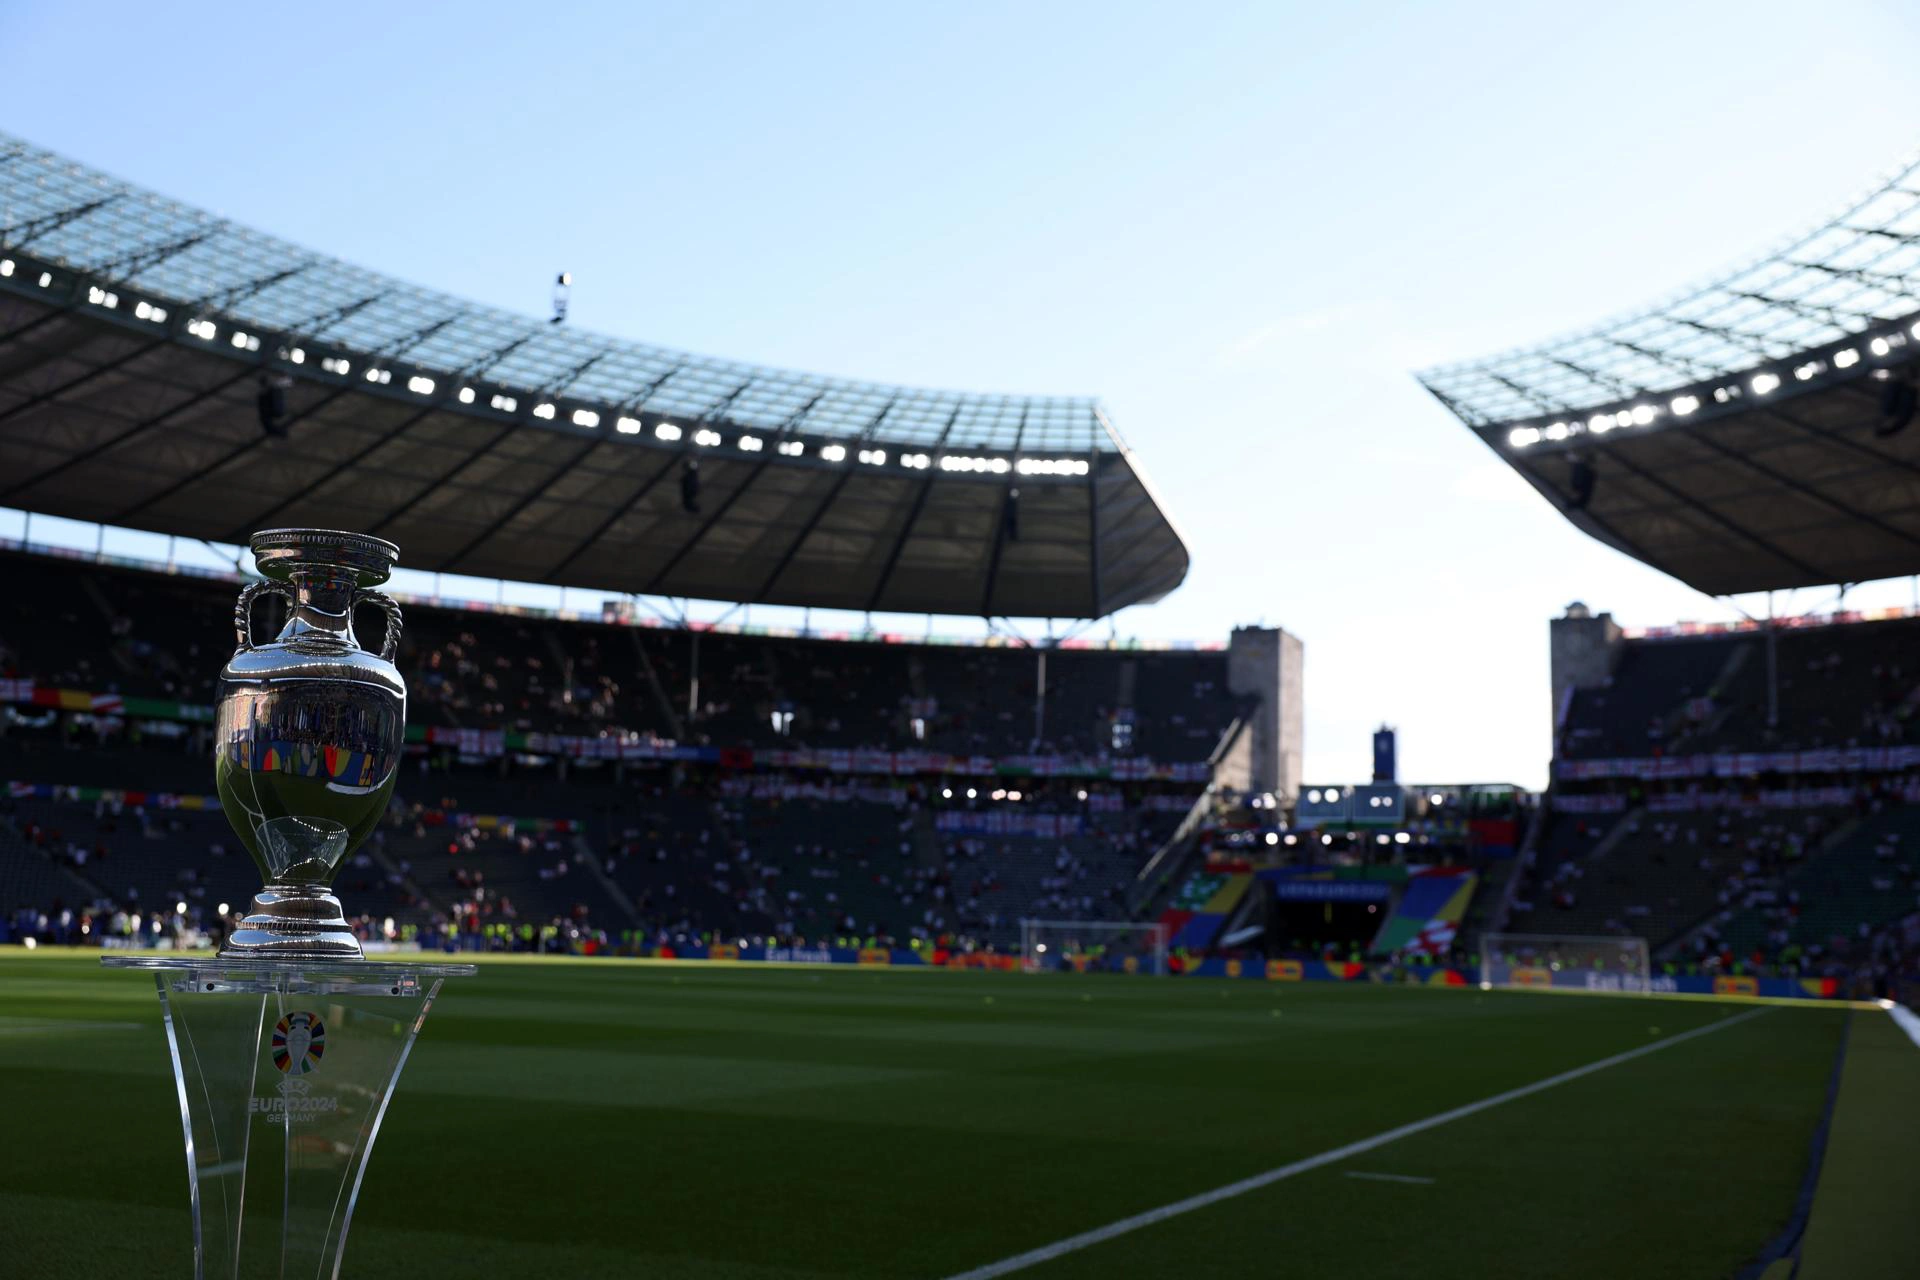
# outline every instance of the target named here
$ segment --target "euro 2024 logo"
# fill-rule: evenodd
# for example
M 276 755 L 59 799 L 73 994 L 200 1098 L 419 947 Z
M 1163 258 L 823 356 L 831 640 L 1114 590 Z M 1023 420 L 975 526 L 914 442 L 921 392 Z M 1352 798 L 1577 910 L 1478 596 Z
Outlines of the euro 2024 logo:
M 317 1015 L 309 1012 L 295 1012 L 283 1016 L 276 1025 L 272 1038 L 272 1056 L 274 1064 L 281 1072 L 294 1075 L 304 1075 L 316 1069 L 325 1051 L 325 1025 Z
M 339 1110 L 338 1097 L 312 1094 L 312 1084 L 304 1077 L 316 1069 L 325 1053 L 326 1029 L 318 1015 L 308 1012 L 295 1012 L 282 1017 L 276 1025 L 271 1040 L 271 1055 L 274 1065 L 285 1076 L 276 1087 L 277 1098 L 252 1098 L 250 1111 L 288 1125 L 299 1124 Z

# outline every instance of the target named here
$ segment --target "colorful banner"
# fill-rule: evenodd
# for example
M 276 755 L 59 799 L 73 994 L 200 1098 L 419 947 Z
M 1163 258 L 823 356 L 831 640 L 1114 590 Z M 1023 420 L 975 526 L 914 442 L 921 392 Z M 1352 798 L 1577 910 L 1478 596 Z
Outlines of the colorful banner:
M 1648 811 L 1658 813 L 1708 812 L 1724 808 L 1742 809 L 1753 808 L 1796 810 L 1849 807 L 1859 798 L 1855 786 L 1835 785 L 1823 787 L 1793 788 L 1746 791 L 1735 788 L 1706 791 L 1691 790 L 1649 795 L 1640 802 Z M 1572 815 L 1601 815 L 1622 813 L 1629 805 L 1626 795 L 1611 793 L 1596 795 L 1556 795 L 1551 804 L 1556 813 Z M 1907 802 L 1920 802 L 1920 778 L 1903 783 L 1897 792 Z
M 1677 756 L 1609 758 L 1555 761 L 1555 778 L 1569 781 L 1617 778 L 1645 780 L 1754 777 L 1762 774 L 1871 773 L 1898 772 L 1920 767 L 1920 745 L 1859 748 L 1828 748 L 1795 752 L 1697 754 Z
M 724 634 L 771 638 L 827 640 L 836 642 L 993 649 L 1033 648 L 1030 642 L 1016 636 L 997 634 L 971 636 L 866 631 L 845 631 L 688 621 L 683 624 L 644 613 L 631 600 L 607 601 L 597 611 L 554 609 L 391 591 L 390 595 L 404 605 L 462 612 L 629 627 L 653 631 Z M 227 571 L 0 537 L 0 549 L 55 559 L 113 566 L 166 576 L 180 576 L 228 583 L 239 587 L 259 579 Z M 1053 647 L 1067 651 L 1164 652 L 1223 652 L 1227 647 L 1224 642 L 1082 635 L 1052 641 Z
M 1285 878 L 1272 881 L 1275 898 L 1285 901 L 1363 902 L 1383 902 L 1391 896 L 1391 885 L 1379 882 Z
M 1042 838 L 1061 838 L 1081 835 L 1085 829 L 1084 817 L 1079 814 L 1036 813 L 1013 809 L 996 808 L 976 811 L 947 809 L 935 814 L 935 830 L 951 834 L 977 834 Z
M 1478 984 L 1476 975 L 1443 966 L 1409 965 L 1370 965 L 1314 960 L 1281 960 L 1258 963 L 1217 956 L 1207 958 L 1186 971 L 1188 976 L 1267 981 L 1367 981 L 1379 984 L 1408 984 L 1465 987 Z M 1656 976 L 1650 980 L 1652 994 L 1681 994 L 1809 999 L 1833 999 L 1841 995 L 1839 982 L 1829 978 L 1716 977 L 1707 975 Z M 1585 973 L 1552 973 L 1542 969 L 1545 980 L 1533 985 L 1585 990 L 1617 988 L 1593 988 Z
M 1439 868 L 1408 878 L 1407 887 L 1370 948 L 1376 953 L 1402 953 L 1441 956 L 1451 949 L 1477 883 L 1476 874 L 1459 868 Z
M 0 702 L 41 707 L 56 710 L 84 712 L 104 716 L 211 722 L 213 718 L 213 708 L 170 700 L 124 696 L 117 694 L 95 694 L 84 691 L 38 685 L 32 678 L 0 678 Z
M 939 753 L 833 749 L 796 751 L 690 746 L 633 732 L 593 736 L 535 733 L 463 727 L 408 725 L 406 741 L 448 747 L 465 756 L 491 760 L 513 752 L 581 759 L 704 763 L 743 771 L 758 768 L 821 770 L 834 773 L 891 776 L 951 775 L 989 777 L 1053 777 L 1095 780 L 1206 783 L 1212 775 L 1205 761 L 1162 763 L 1146 759 L 1096 760 L 1054 756 L 954 757 Z M 103 715 L 211 723 L 215 715 L 211 706 L 39 686 L 30 679 L 0 679 L 0 701 Z
M 687 942 L 646 947 L 640 954 L 648 958 L 812 965 L 873 965 L 1014 971 L 1020 968 L 1018 956 L 998 952 L 954 953 L 907 948 L 876 949 L 836 946 L 787 947 Z M 1215 956 L 1186 968 L 1183 976 L 1273 982 L 1332 982 L 1463 987 L 1478 985 L 1475 975 L 1450 967 L 1413 964 L 1367 964 L 1316 959 L 1283 958 L 1268 960 Z M 1694 976 L 1652 978 L 1652 992 L 1732 996 L 1750 995 L 1816 1000 L 1840 997 L 1840 983 L 1830 978 L 1767 978 Z M 1590 989 L 1584 975 L 1553 975 L 1543 986 Z
M 163 810 L 216 811 L 221 808 L 218 796 L 155 792 L 70 785 L 9 781 L 5 788 L 9 797 L 86 803 L 103 802 L 123 806 L 145 806 Z M 539 834 L 550 832 L 571 833 L 580 830 L 580 824 L 574 819 L 528 818 L 489 814 L 475 814 L 439 809 L 426 809 L 417 816 L 424 826 L 523 831 Z

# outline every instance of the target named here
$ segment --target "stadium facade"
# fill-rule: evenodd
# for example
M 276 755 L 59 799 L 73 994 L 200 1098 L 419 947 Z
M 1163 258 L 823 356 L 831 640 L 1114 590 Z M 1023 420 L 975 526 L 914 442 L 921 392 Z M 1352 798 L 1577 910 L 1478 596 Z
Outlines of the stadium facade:
M 1920 572 L 1920 431 L 1911 430 L 1920 360 L 1920 154 L 1833 218 L 1746 265 L 1653 306 L 1556 340 L 1420 374 L 1425 387 L 1583 532 L 1710 595 L 1882 579 Z
M 1185 578 L 1189 552 L 1123 440 L 1093 399 L 968 394 L 793 373 L 619 340 L 441 294 L 257 233 L 0 133 L 0 504 L 94 522 L 234 543 L 255 528 L 313 523 L 365 530 L 400 543 L 408 567 L 622 592 L 854 610 L 1091 619 L 1164 596 Z

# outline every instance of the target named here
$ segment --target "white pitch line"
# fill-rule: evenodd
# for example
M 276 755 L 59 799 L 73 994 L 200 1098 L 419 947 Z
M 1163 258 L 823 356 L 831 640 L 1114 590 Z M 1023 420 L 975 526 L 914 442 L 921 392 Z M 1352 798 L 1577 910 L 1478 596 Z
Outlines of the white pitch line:
M 1357 1179 L 1409 1184 L 1426 1185 L 1434 1184 L 1436 1179 L 1429 1177 L 1374 1172 L 1346 1171 L 1344 1176 L 1351 1179 Z
M 1508 1103 L 1733 1026 L 1773 1011 L 1769 1008 L 1758 1008 L 1542 1079 L 1250 1177 L 1065 1239 L 951 1276 L 947 1280 L 990 1280 L 1026 1269 L 1158 1223 L 1236 1197 Z
M 1895 1022 L 1917 1046 L 1920 1046 L 1920 1017 L 1902 1004 L 1892 1004 L 1888 1010 Z
M 142 1024 L 135 1022 L 58 1021 L 36 1024 L 12 1025 L 0 1024 L 0 1035 L 40 1035 L 87 1031 L 111 1031 L 141 1029 Z

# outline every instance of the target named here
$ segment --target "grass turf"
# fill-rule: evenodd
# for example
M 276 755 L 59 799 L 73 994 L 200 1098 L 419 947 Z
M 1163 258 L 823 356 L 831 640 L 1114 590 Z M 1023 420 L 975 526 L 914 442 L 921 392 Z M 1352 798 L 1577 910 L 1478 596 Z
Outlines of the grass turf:
M 685 1280 L 946 1276 L 1746 1011 L 1729 1005 L 1369 986 L 743 967 L 487 963 L 477 978 L 449 982 L 411 1060 L 371 1164 L 348 1252 L 345 1275 L 630 1274 Z M 1378 1274 L 1432 1277 L 1732 1276 L 1781 1228 L 1793 1206 L 1846 1014 L 1835 1009 L 1780 1009 L 1027 1271 L 1035 1277 Z M 185 1179 L 157 1000 L 145 976 L 19 953 L 0 961 L 0 1078 L 10 1159 L 0 1165 L 0 1256 L 9 1275 L 189 1274 Z M 1431 1183 L 1360 1181 L 1351 1171 L 1431 1178 Z
M 1846 1065 L 1819 1184 L 1801 1253 L 1800 1280 L 1897 1280 L 1920 1273 L 1920 1216 L 1913 1211 L 1920 1182 L 1920 1051 L 1889 1018 L 1858 1015 L 1851 1024 Z

